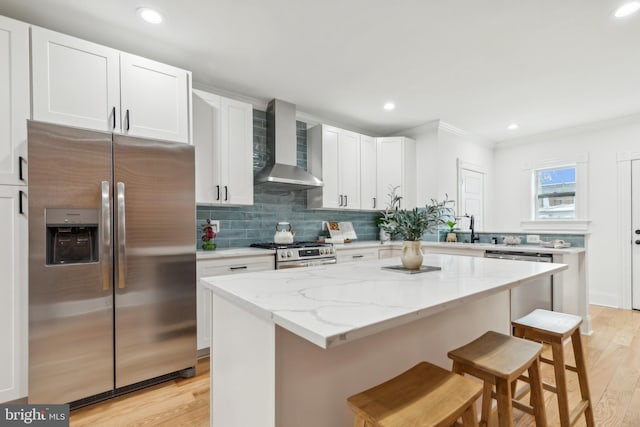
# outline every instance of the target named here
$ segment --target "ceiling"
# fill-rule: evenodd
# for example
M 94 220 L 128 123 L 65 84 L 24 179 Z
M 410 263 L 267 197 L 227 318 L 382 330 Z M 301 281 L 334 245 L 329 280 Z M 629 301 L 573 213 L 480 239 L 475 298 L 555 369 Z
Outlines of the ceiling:
M 263 102 L 276 97 L 297 104 L 298 110 L 324 121 L 374 135 L 390 135 L 437 119 L 489 141 L 500 141 L 640 112 L 640 47 L 640 13 L 623 19 L 614 19 L 612 13 L 624 0 L 463 0 L 453 1 L 429 0 L 167 0 L 0 0 L 0 14 L 191 70 L 195 84 Z M 155 7 L 166 19 L 157 27 L 141 22 L 135 12 L 138 6 Z M 382 107 L 385 102 L 394 101 L 397 109 L 385 112 Z M 519 130 L 506 130 L 511 121 L 521 124 Z

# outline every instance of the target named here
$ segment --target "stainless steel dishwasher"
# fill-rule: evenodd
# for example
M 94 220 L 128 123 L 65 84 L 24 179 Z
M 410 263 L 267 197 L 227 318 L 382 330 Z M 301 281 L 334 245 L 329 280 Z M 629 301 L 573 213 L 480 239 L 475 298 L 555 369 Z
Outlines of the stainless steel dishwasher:
M 534 280 L 530 282 L 515 287 L 511 289 L 511 319 L 514 320 L 519 318 L 538 308 L 553 310 L 553 276 L 543 278 Z M 494 250 L 489 250 L 485 252 L 485 258 L 497 258 L 501 259 L 553 263 L 553 255 L 548 253 L 527 252 Z

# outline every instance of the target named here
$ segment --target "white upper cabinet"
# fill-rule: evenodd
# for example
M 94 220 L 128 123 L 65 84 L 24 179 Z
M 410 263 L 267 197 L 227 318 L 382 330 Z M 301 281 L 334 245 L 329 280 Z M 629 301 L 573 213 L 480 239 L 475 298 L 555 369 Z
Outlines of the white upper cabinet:
M 406 209 L 414 208 L 416 203 L 416 154 L 415 141 L 411 139 L 403 137 L 386 137 L 376 139 L 377 151 L 377 201 L 379 209 L 383 209 L 389 201 L 388 195 L 393 187 L 398 187 L 397 194 L 401 196 L 401 208 Z
M 360 209 L 360 134 L 325 125 L 318 125 L 308 130 L 308 158 L 309 172 L 321 178 L 324 185 L 320 188 L 308 190 L 308 207 L 313 208 L 346 209 Z
M 121 81 L 121 108 L 123 133 L 136 136 L 161 139 L 188 143 L 190 131 L 189 109 L 190 101 L 190 73 L 178 68 L 133 55 L 120 53 Z
M 110 48 L 38 27 L 31 27 L 33 99 L 33 119 L 38 120 L 98 130 L 119 132 L 133 136 L 147 137 L 188 143 L 190 139 L 190 95 L 191 73 L 187 71 L 118 51 Z
M 194 135 L 193 140 L 196 153 L 196 200 L 197 204 L 218 205 L 253 205 L 253 105 L 198 90 L 193 90 L 193 119 Z
M 26 185 L 26 144 L 27 134 L 26 121 L 30 117 L 29 88 L 29 40 L 28 25 L 24 23 L 0 16 L 0 184 L 21 185 Z
M 386 201 L 378 199 L 377 190 L 377 166 L 376 162 L 377 156 L 376 149 L 377 151 L 375 138 L 363 135 L 360 136 L 360 206 L 362 210 L 371 209 L 383 209 Z
M 27 359 L 28 319 L 27 292 L 28 288 L 27 275 L 28 246 L 27 218 L 25 213 L 28 203 L 24 186 L 16 186 L 0 185 L 0 233 L 3 237 L 0 241 L 0 340 L 3 348 L 0 352 L 0 403 L 15 400 L 27 396 L 27 378 L 28 372 Z
M 360 209 L 360 187 L 361 183 L 360 168 L 360 135 L 353 132 L 342 130 L 340 133 L 339 156 L 338 160 L 339 167 L 340 192 L 343 197 L 342 203 L 342 207 L 346 209 Z
M 33 119 L 98 130 L 111 131 L 120 129 L 120 107 L 119 52 L 113 49 L 38 27 L 32 27 L 31 33 L 32 43 Z

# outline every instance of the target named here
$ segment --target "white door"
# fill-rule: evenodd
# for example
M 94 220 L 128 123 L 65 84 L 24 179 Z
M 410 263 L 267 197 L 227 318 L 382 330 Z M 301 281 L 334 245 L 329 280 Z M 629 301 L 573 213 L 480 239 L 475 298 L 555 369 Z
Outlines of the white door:
M 190 142 L 189 118 L 190 90 L 190 72 L 133 55 L 120 53 L 121 69 L 121 88 L 122 132 L 132 136 L 146 137 L 186 143 Z
M 340 193 L 342 196 L 342 207 L 346 209 L 360 209 L 360 145 L 359 134 L 352 132 L 343 130 L 340 132 L 339 147 L 339 169 Z
M 27 137 L 26 120 L 30 117 L 29 88 L 29 37 L 27 24 L 0 16 L 0 184 L 22 185 L 26 184 L 26 141 Z
M 237 101 L 222 97 L 221 102 L 221 148 L 220 165 L 223 182 L 221 197 L 223 203 L 245 205 L 253 205 L 253 109 L 251 104 Z
M 338 145 L 339 137 L 339 129 L 328 126 L 323 126 L 322 131 L 322 179 L 324 184 L 322 188 L 323 200 L 322 207 L 327 208 L 337 208 L 341 207 L 340 200 L 338 164 L 339 158 L 339 149 Z
M 640 160 L 634 160 L 632 163 L 632 185 L 631 187 L 632 201 L 632 252 L 632 308 L 640 310 Z
M 384 200 L 378 200 L 376 192 L 376 144 L 374 138 L 360 134 L 360 205 L 361 209 L 382 209 L 384 206 Z
M 484 219 L 484 173 L 477 170 L 472 169 L 459 165 L 458 168 L 459 185 L 458 206 L 458 215 L 473 215 L 475 219 L 475 231 L 480 231 L 483 229 Z M 459 228 L 463 230 L 469 229 L 469 219 L 460 220 Z
M 0 340 L 3 348 L 0 352 L 0 403 L 21 398 L 27 396 L 27 354 L 28 320 L 27 293 L 28 288 L 27 275 L 28 244 L 27 223 L 26 215 L 20 212 L 21 206 L 24 213 L 28 205 L 25 186 L 9 186 L 1 185 L 0 190 L 0 234 L 2 238 L 0 242 Z
M 37 120 L 97 130 L 110 131 L 120 128 L 120 111 L 119 54 L 116 50 L 38 27 L 31 27 L 33 119 Z
M 402 196 L 406 190 L 401 187 L 403 179 L 402 138 L 396 137 L 391 138 L 378 138 L 376 143 L 377 147 L 377 200 L 380 207 L 384 209 L 390 201 L 389 194 L 393 187 L 398 187 L 396 194 Z M 403 208 L 407 205 L 402 199 L 399 204 Z

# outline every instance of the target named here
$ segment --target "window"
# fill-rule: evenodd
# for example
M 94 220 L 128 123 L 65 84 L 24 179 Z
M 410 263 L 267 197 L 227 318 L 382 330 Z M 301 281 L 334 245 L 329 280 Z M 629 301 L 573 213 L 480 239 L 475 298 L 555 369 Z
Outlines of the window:
M 540 169 L 534 171 L 535 188 L 534 205 L 535 206 L 534 215 L 535 219 L 576 219 L 576 165 L 568 165 L 560 167 Z
M 588 231 L 590 222 L 588 215 L 588 154 L 584 153 L 561 158 L 551 158 L 527 162 L 523 165 L 522 186 L 528 190 L 523 192 L 522 219 L 519 223 L 524 230 L 539 231 Z

